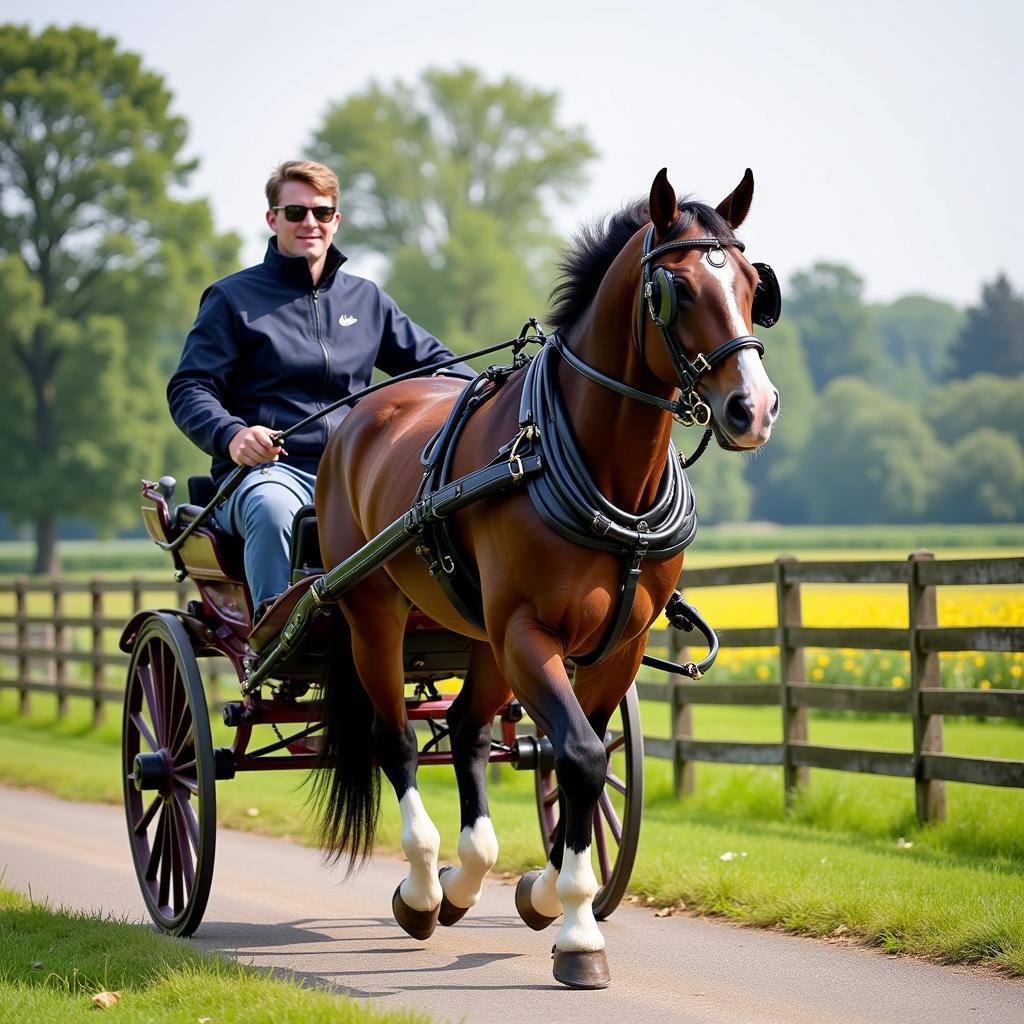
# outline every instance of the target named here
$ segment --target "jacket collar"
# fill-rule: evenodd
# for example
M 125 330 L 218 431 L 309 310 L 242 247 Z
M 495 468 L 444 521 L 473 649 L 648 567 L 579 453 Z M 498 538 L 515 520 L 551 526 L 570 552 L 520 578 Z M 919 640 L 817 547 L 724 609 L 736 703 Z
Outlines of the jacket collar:
M 269 239 L 263 265 L 277 278 L 288 285 L 310 291 L 314 286 L 306 259 L 301 256 L 287 256 L 280 253 L 275 236 Z M 323 272 L 317 286 L 318 290 L 330 284 L 337 271 L 347 258 L 332 242 L 326 255 Z

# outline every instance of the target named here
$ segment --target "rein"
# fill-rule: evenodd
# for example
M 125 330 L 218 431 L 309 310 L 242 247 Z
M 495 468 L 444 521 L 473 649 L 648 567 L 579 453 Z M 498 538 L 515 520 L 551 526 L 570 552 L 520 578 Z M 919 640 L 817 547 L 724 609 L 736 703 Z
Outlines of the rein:
M 582 360 L 570 350 L 559 333 L 555 333 L 547 338 L 561 356 L 573 369 L 594 382 L 631 399 L 660 408 L 671 413 L 678 421 L 683 422 L 680 408 L 690 415 L 689 421 L 683 424 L 688 426 L 694 423 L 690 405 L 683 399 L 675 400 L 663 399 L 627 385 L 602 373 Z M 684 459 L 680 453 L 679 460 L 683 468 L 688 468 L 694 464 L 706 450 L 714 433 L 709 425 L 694 452 L 688 459 Z

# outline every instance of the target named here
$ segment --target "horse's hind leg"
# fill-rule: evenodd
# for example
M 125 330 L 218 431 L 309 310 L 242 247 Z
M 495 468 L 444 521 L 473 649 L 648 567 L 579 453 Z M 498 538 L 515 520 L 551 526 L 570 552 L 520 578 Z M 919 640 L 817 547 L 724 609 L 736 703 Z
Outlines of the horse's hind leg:
M 447 716 L 460 803 L 460 837 L 458 843 L 459 865 L 441 870 L 440 881 L 444 893 L 439 920 L 442 925 L 454 925 L 480 898 L 483 880 L 497 860 L 498 842 L 489 813 L 486 797 L 486 766 L 488 762 L 494 713 L 512 696 L 508 686 L 498 670 L 489 644 L 474 643 L 470 668 L 460 692 L 451 706 Z
M 353 634 L 353 656 L 360 678 L 374 705 L 373 744 L 378 763 L 394 789 L 399 803 L 402 824 L 401 843 L 409 865 L 409 874 L 396 890 L 391 904 L 399 925 L 413 938 L 426 940 L 435 929 L 442 893 L 436 874 L 440 837 L 423 804 L 416 783 L 418 740 L 406 713 L 404 698 L 403 638 L 408 606 L 398 591 L 376 575 L 346 594 L 344 606 Z

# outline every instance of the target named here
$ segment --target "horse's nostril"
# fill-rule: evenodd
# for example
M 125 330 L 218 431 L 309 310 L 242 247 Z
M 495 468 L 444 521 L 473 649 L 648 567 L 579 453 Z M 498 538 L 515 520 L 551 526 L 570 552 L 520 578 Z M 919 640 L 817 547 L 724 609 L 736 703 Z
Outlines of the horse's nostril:
M 726 401 L 725 412 L 726 418 L 730 428 L 737 434 L 745 434 L 750 430 L 753 418 L 751 403 L 746 395 L 742 393 L 735 393 Z
M 773 404 L 771 408 L 770 414 L 773 419 L 777 416 L 780 410 L 780 396 L 778 391 L 776 390 Z

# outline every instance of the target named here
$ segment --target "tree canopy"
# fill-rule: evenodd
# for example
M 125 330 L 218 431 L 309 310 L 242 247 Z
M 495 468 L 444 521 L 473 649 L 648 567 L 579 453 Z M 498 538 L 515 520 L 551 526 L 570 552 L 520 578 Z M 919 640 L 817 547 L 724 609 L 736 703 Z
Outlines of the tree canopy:
M 786 315 L 794 320 L 799 329 L 813 383 L 820 390 L 835 378 L 851 375 L 877 381 L 881 374 L 882 363 L 876 338 L 872 331 L 869 311 L 862 298 L 863 280 L 847 266 L 819 261 L 806 271 L 798 272 L 791 280 L 787 298 Z
M 111 528 L 133 513 L 134 502 L 111 500 L 125 472 L 134 479 L 153 470 L 169 434 L 160 371 L 170 361 L 166 349 L 200 286 L 233 261 L 238 243 L 233 236 L 216 237 L 205 202 L 174 201 L 168 191 L 185 183 L 194 163 L 182 159 L 186 122 L 171 112 L 171 95 L 159 76 L 143 68 L 139 56 L 119 49 L 117 41 L 81 27 L 45 29 L 37 35 L 22 26 L 0 26 L 0 207 L 0 258 L 5 262 L 4 291 L 20 295 L 22 323 L 0 323 L 5 372 L 0 379 L 0 408 L 20 411 L 21 457 L 33 470 L 20 489 L 5 489 L 1 507 L 15 519 L 35 523 L 38 572 L 53 564 L 56 516 L 87 516 Z M 96 487 L 96 479 L 107 477 L 111 486 Z
M 947 375 L 948 379 L 963 379 L 977 373 L 990 373 L 1005 376 L 1016 376 L 1024 373 L 1024 296 L 1015 292 L 1006 276 L 1001 274 L 992 282 L 984 286 L 979 304 L 968 309 L 965 322 L 951 350 Z
M 367 89 L 332 104 L 313 140 L 312 154 L 339 173 L 344 214 L 343 243 L 346 249 L 379 253 L 390 262 L 385 285 L 407 311 L 458 349 L 481 344 L 516 331 L 526 316 L 542 312 L 556 243 L 547 206 L 554 200 L 567 199 L 583 181 L 584 166 L 596 153 L 580 127 L 563 127 L 557 119 L 558 94 L 537 89 L 510 77 L 490 82 L 476 69 L 464 67 L 451 71 L 429 69 L 414 83 L 371 84 Z
M 813 423 L 813 431 L 806 449 L 801 480 L 812 522 L 867 523 L 917 522 L 928 519 L 933 498 L 946 471 L 946 454 L 917 410 L 883 393 L 862 380 L 849 377 L 836 379 L 822 394 Z

